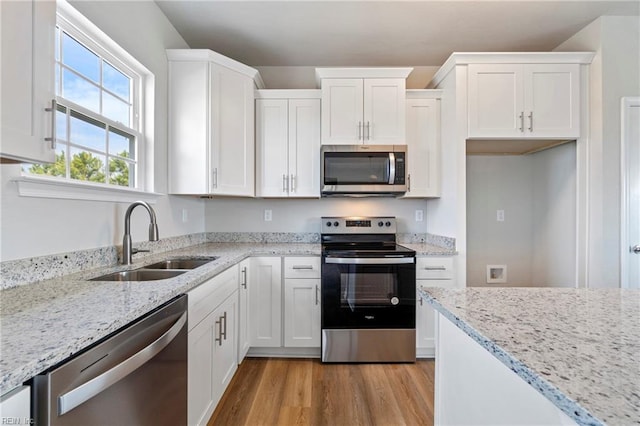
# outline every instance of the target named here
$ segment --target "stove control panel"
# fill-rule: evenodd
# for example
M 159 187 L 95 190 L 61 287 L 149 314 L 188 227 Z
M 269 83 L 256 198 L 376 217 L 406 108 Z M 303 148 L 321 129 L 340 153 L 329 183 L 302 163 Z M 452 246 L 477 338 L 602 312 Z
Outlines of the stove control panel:
M 396 217 L 388 217 L 322 217 L 322 234 L 396 234 Z

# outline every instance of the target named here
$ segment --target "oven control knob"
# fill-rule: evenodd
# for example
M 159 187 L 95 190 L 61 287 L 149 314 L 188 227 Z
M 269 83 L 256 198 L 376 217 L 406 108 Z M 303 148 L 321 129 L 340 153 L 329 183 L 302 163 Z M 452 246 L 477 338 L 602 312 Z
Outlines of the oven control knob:
M 399 304 L 399 298 L 397 297 L 392 297 L 391 300 L 390 299 L 392 305 L 394 305 L 394 306 Z
M 333 224 L 333 226 L 338 227 L 339 226 L 339 222 L 337 221 L 336 220 Z
M 326 224 L 327 227 L 331 227 L 332 223 L 329 221 L 327 221 Z
M 382 227 L 383 226 L 383 222 L 381 221 L 379 221 L 378 224 L 379 227 Z
M 389 221 L 388 220 L 385 224 L 386 227 L 390 227 L 391 226 L 391 222 Z

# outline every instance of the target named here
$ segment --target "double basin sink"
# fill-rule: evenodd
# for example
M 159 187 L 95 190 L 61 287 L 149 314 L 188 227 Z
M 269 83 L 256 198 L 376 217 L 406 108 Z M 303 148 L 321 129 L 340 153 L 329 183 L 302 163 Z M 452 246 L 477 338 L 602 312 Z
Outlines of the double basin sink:
M 111 273 L 94 278 L 89 281 L 151 281 L 172 278 L 187 272 L 188 271 L 204 265 L 217 259 L 219 257 L 213 256 L 212 257 L 180 258 L 169 259 L 142 267 L 138 269 Z

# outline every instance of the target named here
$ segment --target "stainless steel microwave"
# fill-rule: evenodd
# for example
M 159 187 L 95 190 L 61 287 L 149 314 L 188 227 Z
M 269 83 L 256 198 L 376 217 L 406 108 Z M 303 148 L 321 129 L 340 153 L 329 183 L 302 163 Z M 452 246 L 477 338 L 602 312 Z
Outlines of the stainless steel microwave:
M 406 145 L 323 145 L 321 149 L 321 196 L 395 196 L 404 194 L 407 190 L 406 179 Z

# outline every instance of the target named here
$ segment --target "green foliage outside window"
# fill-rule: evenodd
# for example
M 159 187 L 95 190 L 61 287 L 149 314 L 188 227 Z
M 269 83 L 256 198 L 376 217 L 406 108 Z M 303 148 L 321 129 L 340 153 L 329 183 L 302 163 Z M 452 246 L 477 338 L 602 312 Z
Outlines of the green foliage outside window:
M 84 151 L 73 155 L 70 164 L 70 178 L 78 180 L 105 183 L 104 164 L 100 158 L 94 156 L 89 152 Z M 60 152 L 56 157 L 55 163 L 51 164 L 35 164 L 30 166 L 28 172 L 34 174 L 64 177 L 66 176 L 66 160 L 64 152 Z M 129 186 L 129 166 L 126 161 L 118 158 L 110 158 L 109 165 L 109 183 L 121 186 Z M 123 151 L 117 155 L 124 157 L 128 157 L 128 151 Z

